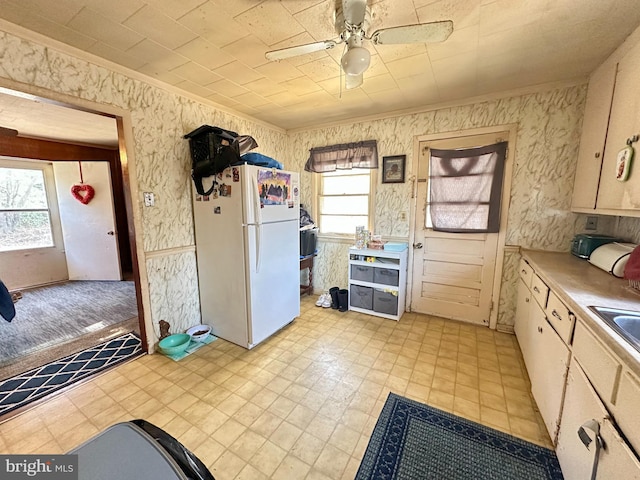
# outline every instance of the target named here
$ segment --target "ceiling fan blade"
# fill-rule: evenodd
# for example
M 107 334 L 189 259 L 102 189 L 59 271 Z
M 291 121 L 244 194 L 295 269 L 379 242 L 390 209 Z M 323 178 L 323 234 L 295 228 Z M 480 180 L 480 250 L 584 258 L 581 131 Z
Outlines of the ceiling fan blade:
M 421 24 L 409 25 L 387 28 L 378 30 L 371 35 L 371 40 L 375 45 L 396 44 L 421 43 L 435 43 L 444 41 L 450 36 L 453 30 L 453 21 L 440 21 Z
M 356 88 L 362 85 L 363 81 L 363 74 L 356 75 L 352 75 L 346 74 L 345 77 L 345 85 L 346 89 L 351 89 Z
M 359 25 L 363 23 L 365 18 L 367 2 L 366 0 L 342 0 L 342 9 L 344 20 L 348 23 L 352 25 Z
M 339 42 L 331 40 L 302 45 L 266 52 L 265 57 L 269 60 L 279 60 L 324 50 L 328 50 L 336 46 Z

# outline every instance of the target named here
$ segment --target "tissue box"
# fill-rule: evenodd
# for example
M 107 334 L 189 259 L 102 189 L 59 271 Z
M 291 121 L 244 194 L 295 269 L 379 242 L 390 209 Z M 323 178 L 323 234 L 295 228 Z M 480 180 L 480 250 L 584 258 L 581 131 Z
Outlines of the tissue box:
M 406 250 L 408 248 L 408 244 L 407 243 L 395 242 L 388 242 L 384 244 L 384 250 L 390 251 L 399 252 Z

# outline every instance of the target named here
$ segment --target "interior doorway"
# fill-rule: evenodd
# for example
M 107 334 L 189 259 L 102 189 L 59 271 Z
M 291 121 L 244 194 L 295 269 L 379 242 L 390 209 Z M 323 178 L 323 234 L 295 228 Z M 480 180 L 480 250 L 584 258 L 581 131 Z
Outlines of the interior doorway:
M 497 308 L 499 297 L 511 181 L 513 146 L 515 142 L 515 127 L 501 127 L 463 132 L 451 132 L 446 134 L 427 136 L 418 138 L 416 156 L 418 160 L 412 233 L 411 269 L 410 310 L 417 312 L 493 327 L 497 324 Z M 509 143 L 504 169 L 499 224 L 499 231 L 495 233 L 463 233 L 447 231 L 435 231 L 431 223 L 429 208 L 430 191 L 429 166 L 431 149 L 454 150 L 473 148 L 505 141 Z
M 44 350 L 20 359 L 19 365 L 3 366 L 0 378 L 5 378 L 118 336 L 126 331 L 136 331 L 142 339 L 143 350 L 147 350 L 138 265 L 136 256 L 135 233 L 122 118 L 61 103 L 0 88 L 0 110 L 10 113 L 0 119 L 0 155 L 14 159 L 29 159 L 52 164 L 66 162 L 97 162 L 106 165 L 111 182 L 109 194 L 114 214 L 114 228 L 103 233 L 116 237 L 118 276 L 134 284 L 134 318 L 120 323 L 115 329 L 112 324 L 102 329 L 99 320 L 91 333 L 60 345 L 48 345 Z M 95 119 L 95 125 L 90 126 Z

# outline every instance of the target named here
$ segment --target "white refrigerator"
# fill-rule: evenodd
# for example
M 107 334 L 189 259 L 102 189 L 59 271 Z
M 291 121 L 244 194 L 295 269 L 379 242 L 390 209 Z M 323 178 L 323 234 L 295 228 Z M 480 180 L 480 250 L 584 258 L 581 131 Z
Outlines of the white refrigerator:
M 294 320 L 300 314 L 299 235 L 299 173 L 248 165 L 228 168 L 216 177 L 217 188 L 208 196 L 200 196 L 193 188 L 193 205 L 195 225 L 196 249 L 202 322 L 211 326 L 214 335 L 249 349 L 258 344 Z M 211 177 L 205 180 L 205 192 L 213 181 Z

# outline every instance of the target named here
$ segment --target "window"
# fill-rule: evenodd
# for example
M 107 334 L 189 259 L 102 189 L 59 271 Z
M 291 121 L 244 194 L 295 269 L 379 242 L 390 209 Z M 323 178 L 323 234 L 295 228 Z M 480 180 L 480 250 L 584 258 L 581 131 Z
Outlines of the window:
M 373 207 L 375 176 L 376 170 L 368 169 L 353 169 L 349 170 L 339 170 L 318 174 L 317 185 L 317 219 L 321 234 L 354 235 L 356 226 L 365 226 L 368 230 L 373 230 L 373 226 L 370 220 Z
M 16 168 L 0 167 L 0 251 L 4 251 L 50 247 L 54 246 L 50 213 L 43 168 L 35 167 L 31 168 Z

